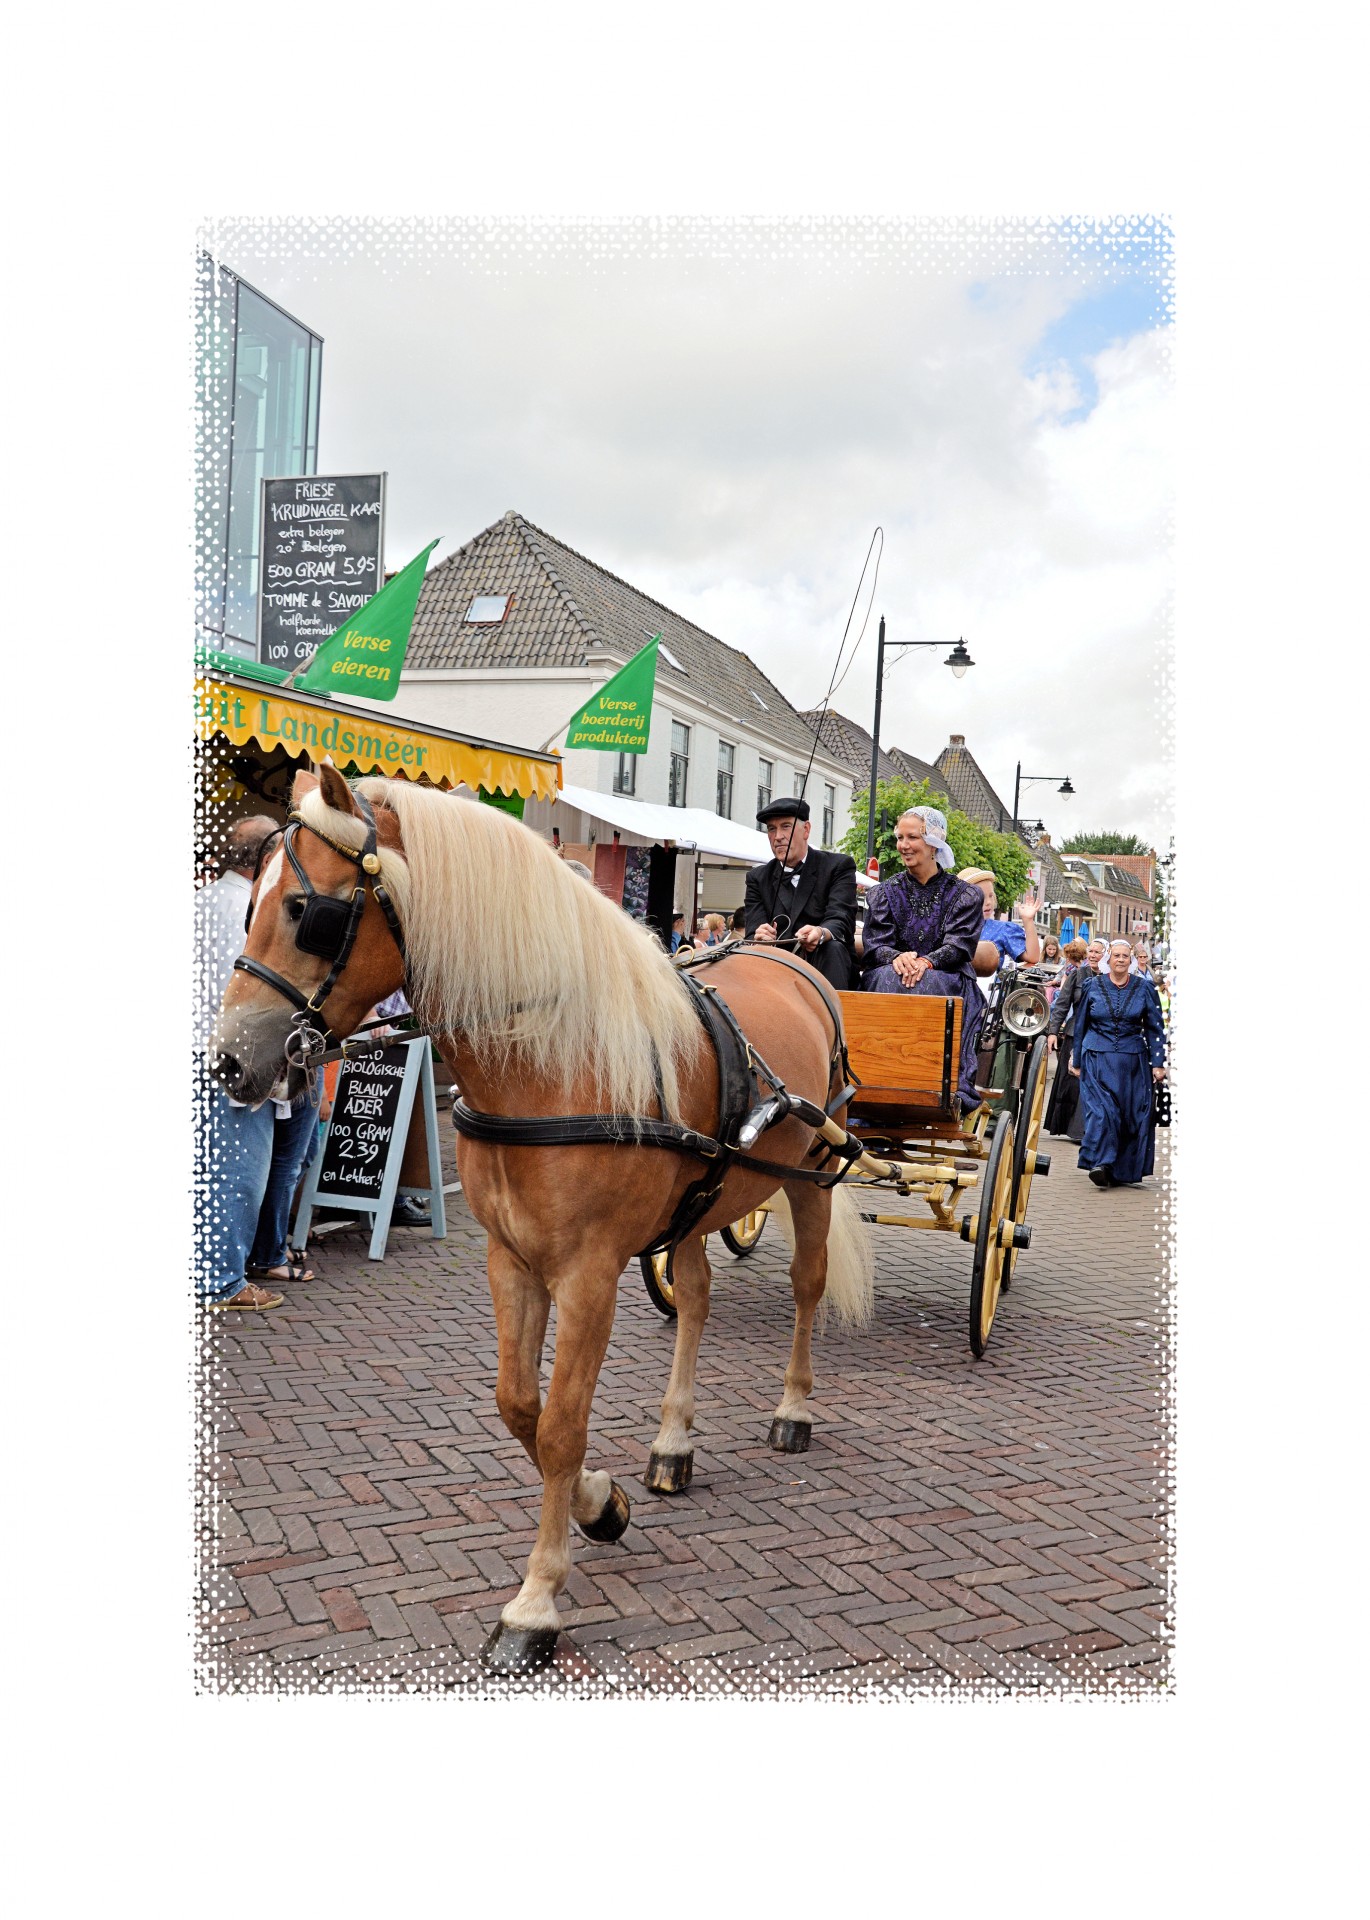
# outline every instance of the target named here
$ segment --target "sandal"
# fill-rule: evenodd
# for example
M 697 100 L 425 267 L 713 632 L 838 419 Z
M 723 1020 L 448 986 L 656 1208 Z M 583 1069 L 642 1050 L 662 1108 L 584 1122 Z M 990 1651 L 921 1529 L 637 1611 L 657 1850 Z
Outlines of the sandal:
M 300 1250 L 288 1246 L 283 1267 L 268 1268 L 250 1265 L 246 1270 L 249 1277 L 281 1283 L 299 1283 L 312 1281 L 315 1277 L 314 1271 L 307 1263 L 306 1255 Z

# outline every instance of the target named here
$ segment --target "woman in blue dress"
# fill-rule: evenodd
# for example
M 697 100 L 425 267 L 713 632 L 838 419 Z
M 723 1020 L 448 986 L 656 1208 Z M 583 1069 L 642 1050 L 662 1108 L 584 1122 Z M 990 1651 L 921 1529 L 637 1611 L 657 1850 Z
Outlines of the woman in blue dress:
M 868 892 L 863 936 L 862 987 L 865 991 L 961 997 L 963 1006 L 958 1096 L 965 1112 L 976 1108 L 976 1044 L 985 1005 L 977 986 L 972 963 L 984 920 L 984 899 L 979 889 L 953 877 L 954 856 L 946 840 L 946 816 L 934 807 L 919 807 L 902 814 L 896 825 L 896 845 L 905 872 Z
M 1165 1077 L 1165 1038 L 1159 999 L 1153 983 L 1143 974 L 1130 974 L 1133 952 L 1129 941 L 1119 938 L 1109 947 L 1107 969 L 1083 985 L 1075 1009 L 1073 1059 L 1068 1071 L 1081 1079 L 1082 1141 L 1078 1164 L 1098 1187 L 1139 1184 L 1154 1168 L 1153 1084 Z

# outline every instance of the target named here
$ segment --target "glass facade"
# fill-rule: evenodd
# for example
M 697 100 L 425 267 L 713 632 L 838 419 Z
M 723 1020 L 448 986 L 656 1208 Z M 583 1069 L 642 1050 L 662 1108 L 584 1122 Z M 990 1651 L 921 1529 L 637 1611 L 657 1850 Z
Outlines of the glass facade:
M 260 542 L 260 481 L 265 477 L 316 473 L 322 340 L 227 269 L 202 255 L 199 262 L 197 292 L 197 354 L 200 457 L 197 496 L 197 622 L 202 640 L 218 650 L 256 657 L 257 577 Z

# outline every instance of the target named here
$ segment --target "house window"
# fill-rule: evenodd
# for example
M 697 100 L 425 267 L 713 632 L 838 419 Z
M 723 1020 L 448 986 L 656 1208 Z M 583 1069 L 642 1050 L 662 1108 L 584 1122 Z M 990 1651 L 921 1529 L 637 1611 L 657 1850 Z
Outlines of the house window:
M 719 816 L 727 819 L 731 818 L 733 786 L 734 757 L 735 749 L 733 745 L 719 740 L 716 797 L 716 811 Z
M 673 722 L 671 733 L 671 751 L 668 804 L 683 808 L 687 803 L 688 767 L 690 731 L 688 726 Z
M 822 845 L 825 849 L 831 849 L 835 825 L 835 787 L 826 783 L 823 788 Z
M 805 781 L 805 777 L 802 771 L 796 769 L 793 776 L 793 797 L 800 798 L 804 797 L 803 792 Z
M 511 599 L 510 595 L 479 595 L 474 597 L 464 617 L 464 623 L 485 624 L 496 624 L 502 622 L 507 612 Z
M 613 788 L 615 793 L 631 795 L 635 792 L 635 769 L 638 755 L 626 752 L 618 754 L 618 762 L 614 777 Z
M 765 759 L 759 759 L 758 766 L 757 812 L 761 812 L 769 804 L 772 796 L 773 762 Z

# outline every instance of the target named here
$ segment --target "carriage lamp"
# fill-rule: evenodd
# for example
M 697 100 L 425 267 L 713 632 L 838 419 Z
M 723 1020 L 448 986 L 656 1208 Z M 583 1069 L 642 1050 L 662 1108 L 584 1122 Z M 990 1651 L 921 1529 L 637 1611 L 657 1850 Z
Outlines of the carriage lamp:
M 1050 1009 L 1045 994 L 1035 987 L 1021 985 L 1012 989 L 1005 999 L 1001 1016 L 1003 1025 L 1016 1039 L 1033 1040 L 1047 1028 Z

